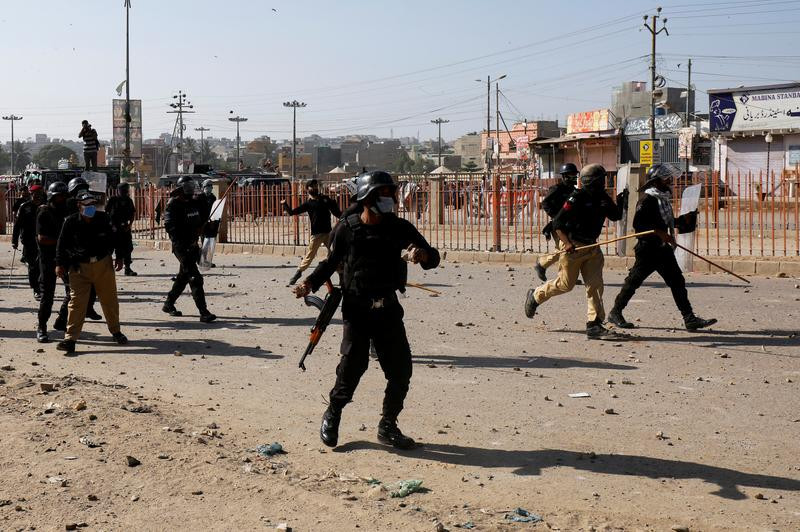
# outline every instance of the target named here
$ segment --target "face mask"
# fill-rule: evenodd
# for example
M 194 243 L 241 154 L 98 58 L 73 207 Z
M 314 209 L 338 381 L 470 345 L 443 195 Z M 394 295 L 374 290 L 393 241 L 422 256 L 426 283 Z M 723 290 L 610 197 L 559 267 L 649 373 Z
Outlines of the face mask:
M 384 197 L 382 196 L 377 198 L 376 203 L 374 207 L 372 207 L 373 212 L 380 214 L 388 214 L 393 213 L 395 205 L 394 199 L 390 197 Z
M 82 215 L 88 218 L 93 218 L 97 211 L 96 206 L 92 205 L 87 205 L 82 207 Z

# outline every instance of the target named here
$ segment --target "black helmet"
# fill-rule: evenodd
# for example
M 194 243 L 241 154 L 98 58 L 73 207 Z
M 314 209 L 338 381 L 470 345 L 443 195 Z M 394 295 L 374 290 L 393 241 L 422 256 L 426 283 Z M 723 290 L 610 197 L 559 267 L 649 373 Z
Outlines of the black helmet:
M 358 185 L 356 199 L 358 201 L 362 201 L 370 195 L 374 191 L 385 186 L 389 186 L 396 189 L 397 187 L 390 174 L 384 171 L 373 171 L 362 174 L 358 179 Z
M 654 185 L 658 180 L 662 180 L 665 184 L 669 185 L 677 172 L 675 168 L 666 164 L 655 164 L 649 168 L 646 174 L 644 183 L 639 190 L 642 191 Z
M 602 165 L 598 164 L 591 164 L 584 167 L 583 168 L 580 173 L 580 179 L 582 188 L 589 188 L 596 187 L 601 182 L 603 186 L 605 185 L 606 171 Z
M 196 184 L 194 179 L 191 176 L 185 175 L 180 177 L 177 181 L 177 189 L 181 189 L 183 193 L 189 195 L 193 195 L 196 190 Z
M 344 180 L 344 184 L 347 190 L 350 201 L 356 201 L 358 191 L 360 176 L 355 177 Z
M 59 181 L 51 183 L 48 187 L 47 192 L 47 199 L 48 201 L 59 195 L 68 195 L 68 187 L 66 183 Z
M 568 175 L 577 177 L 579 172 L 575 164 L 571 163 L 566 163 L 561 165 L 559 172 L 561 176 Z
M 71 195 L 76 196 L 79 191 L 84 190 L 88 190 L 89 186 L 88 182 L 82 177 L 75 177 L 69 181 L 68 186 L 68 193 Z
M 125 182 L 121 182 L 117 185 L 117 189 L 120 190 L 129 189 L 129 183 Z

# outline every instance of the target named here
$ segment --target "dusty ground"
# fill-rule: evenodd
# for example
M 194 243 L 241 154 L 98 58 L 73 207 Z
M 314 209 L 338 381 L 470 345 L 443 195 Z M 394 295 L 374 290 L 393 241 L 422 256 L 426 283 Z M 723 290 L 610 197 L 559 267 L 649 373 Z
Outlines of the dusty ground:
M 136 252 L 138 278 L 119 278 L 124 328 L 132 343 L 122 348 L 111 344 L 104 323 L 88 323 L 77 358 L 65 358 L 51 345 L 34 342 L 34 302 L 18 268 L 6 289 L 11 248 L 1 244 L 0 361 L 0 530 L 61 530 L 72 523 L 94 529 L 273 529 L 282 522 L 297 530 L 435 530 L 438 522 L 451 531 L 474 524 L 476 530 L 583 529 L 668 530 L 674 526 L 697 530 L 800 530 L 800 360 L 798 279 L 755 279 L 749 288 L 726 276 L 690 276 L 690 296 L 699 314 L 721 319 L 713 330 L 692 334 L 683 331 L 667 290 L 655 281 L 642 289 L 625 314 L 639 320 L 634 341 L 619 344 L 587 341 L 582 333 L 585 301 L 579 290 L 545 305 L 534 321 L 523 317 L 522 303 L 532 272 L 499 265 L 446 264 L 434 272 L 413 271 L 411 278 L 445 292 L 440 298 L 412 289 L 403 301 L 416 369 L 400 427 L 426 444 L 422 449 L 400 453 L 375 442 L 384 378 L 374 363 L 343 418 L 339 447 L 331 452 L 318 441 L 317 430 L 334 371 L 341 332 L 338 316 L 302 374 L 296 366 L 314 316 L 284 286 L 296 261 L 277 257 L 221 256 L 206 283 L 211 307 L 221 318 L 211 326 L 200 325 L 188 295 L 177 304 L 188 316 L 173 319 L 159 312 L 176 261 L 165 252 Z M 394 499 L 365 481 L 371 477 L 387 483 L 410 478 L 422 479 L 428 491 Z M 545 524 L 511 524 L 504 515 L 518 506 L 542 516 Z M 288 453 L 267 460 L 256 455 L 255 446 L 279 441 Z M 622 275 L 607 272 L 607 305 L 617 292 Z M 101 446 L 90 448 L 79 441 L 83 435 Z M 142 465 L 128 467 L 125 456 L 136 457 Z M 589 392 L 590 398 L 570 399 L 572 392 Z M 54 392 L 42 392 L 41 383 L 54 384 Z

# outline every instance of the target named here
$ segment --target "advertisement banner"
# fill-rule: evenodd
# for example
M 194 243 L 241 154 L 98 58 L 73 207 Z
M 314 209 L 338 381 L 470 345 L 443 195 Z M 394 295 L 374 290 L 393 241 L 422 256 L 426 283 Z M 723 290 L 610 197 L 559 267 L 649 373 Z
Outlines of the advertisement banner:
M 520 136 L 515 139 L 515 141 L 517 156 L 520 161 L 527 161 L 529 157 L 529 136 Z
M 112 147 L 112 152 L 115 157 L 123 157 L 125 146 L 125 99 L 112 99 L 112 124 L 113 128 Z M 130 114 L 131 118 L 130 127 L 130 142 L 131 158 L 141 158 L 142 154 L 142 127 L 141 100 L 132 100 L 130 102 Z
M 654 151 L 653 141 L 649 140 L 643 140 L 639 142 L 639 163 L 644 166 L 652 166 L 654 161 L 653 151 Z
M 614 129 L 609 120 L 609 109 L 601 109 L 593 111 L 569 114 L 567 122 L 567 134 L 578 133 L 586 133 L 611 130 Z
M 682 159 L 691 159 L 692 153 L 694 132 L 694 128 L 687 127 L 685 128 L 681 128 L 678 135 L 678 157 Z
M 673 133 L 679 130 L 683 125 L 683 120 L 681 116 L 674 113 L 664 115 L 659 115 L 655 117 L 655 129 L 657 134 L 662 133 Z M 642 117 L 640 118 L 633 118 L 629 119 L 625 126 L 624 130 L 625 136 L 650 135 L 650 121 L 649 117 Z
M 759 132 L 780 129 L 800 129 L 800 84 L 758 88 L 752 91 L 746 88 L 727 91 L 709 92 L 710 132 L 734 132 L 755 131 Z

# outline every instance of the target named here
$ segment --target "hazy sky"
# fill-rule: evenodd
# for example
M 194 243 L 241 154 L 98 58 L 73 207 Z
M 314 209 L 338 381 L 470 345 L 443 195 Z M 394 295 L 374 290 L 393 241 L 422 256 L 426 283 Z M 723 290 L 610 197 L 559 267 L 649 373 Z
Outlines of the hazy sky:
M 493 2 L 482 0 L 441 1 L 165 0 L 131 0 L 131 98 L 142 98 L 145 139 L 173 129 L 174 115 L 165 114 L 176 90 L 187 91 L 197 114 L 187 116 L 188 134 L 201 125 L 210 128 L 212 137 L 235 136 L 235 125 L 228 121 L 229 109 L 250 119 L 241 127 L 244 139 L 266 134 L 279 138 L 291 137 L 291 110 L 282 108 L 281 102 L 298 98 L 309 105 L 298 112 L 298 135 L 360 133 L 435 136 L 436 130 L 430 120 L 440 116 L 451 121 L 442 128 L 446 139 L 486 127 L 486 75 L 508 74 L 501 84 L 501 111 L 509 125 L 518 118 L 564 118 L 569 113 L 609 106 L 612 87 L 626 80 L 649 80 L 650 34 L 642 28 L 642 14 L 653 13 L 656 5 L 634 0 L 585 0 Z M 89 118 L 103 138 L 111 137 L 111 100 L 124 76 L 124 0 L 4 0 L 0 18 L 0 113 L 24 116 L 15 126 L 18 138 L 40 133 L 77 139 L 81 119 Z M 673 86 L 686 81 L 686 58 L 693 57 L 697 89 L 777 83 L 800 78 L 800 57 L 797 44 L 800 3 L 796 0 L 678 1 L 662 4 L 671 36 L 658 36 L 659 70 Z M 0 142 L 10 138 L 9 122 L 0 122 Z M 707 95 L 698 92 L 698 109 L 707 107 Z

